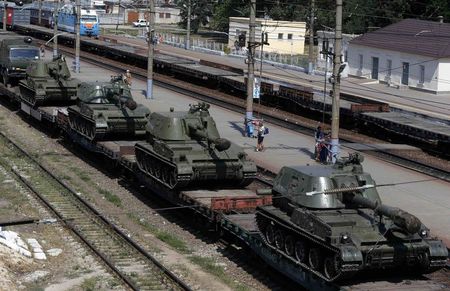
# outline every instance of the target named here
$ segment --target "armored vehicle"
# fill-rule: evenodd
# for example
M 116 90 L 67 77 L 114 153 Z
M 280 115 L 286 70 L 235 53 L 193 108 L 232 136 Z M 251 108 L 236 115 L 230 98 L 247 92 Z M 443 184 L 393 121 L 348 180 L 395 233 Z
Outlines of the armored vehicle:
M 226 139 L 220 137 L 215 122 L 209 113 L 209 104 L 200 103 L 196 105 L 191 105 L 189 111 L 174 112 L 172 107 L 170 112 L 155 112 L 151 114 L 147 126 L 147 143 L 137 143 L 135 149 L 137 162 L 140 170 L 161 184 L 171 189 L 212 184 L 216 186 L 225 184 L 229 186 L 241 186 L 248 185 L 256 175 L 256 167 L 254 163 L 248 160 L 246 154 L 243 149 Z
M 18 80 L 22 79 L 26 77 L 26 69 L 31 60 L 37 60 L 40 58 L 39 49 L 35 44 L 31 37 L 18 36 L 14 34 L 6 33 L 2 33 L 0 36 L 0 74 L 6 87 L 8 84 L 15 85 L 17 84 Z
M 374 181 L 368 173 L 363 172 L 361 164 L 363 157 L 357 154 L 352 154 L 347 158 L 341 159 L 334 165 L 324 165 L 289 167 L 283 167 L 275 179 L 271 192 L 274 196 L 273 205 L 257 207 L 256 216 L 257 227 L 265 244 L 277 253 L 328 281 L 332 281 L 349 277 L 361 271 L 368 270 L 372 272 L 392 268 L 406 269 L 421 273 L 430 272 L 445 266 L 448 254 L 445 244 L 440 240 L 430 237 L 429 230 L 414 216 L 400 209 L 382 204 Z
M 80 82 L 76 79 L 72 78 L 64 57 L 61 56 L 51 61 L 39 60 L 31 62 L 27 69 L 27 75 L 26 79 L 19 82 L 21 96 L 22 100 L 28 103 L 32 106 L 54 103 L 62 103 L 66 105 L 71 105 L 76 99 L 77 89 Z
M 78 101 L 78 105 L 68 107 L 69 121 L 70 128 L 92 141 L 121 136 L 128 138 L 135 138 L 138 136 L 144 136 L 146 131 L 145 128 L 147 123 L 150 110 L 142 105 L 138 104 L 133 100 L 130 89 L 125 83 L 122 76 L 112 76 L 110 82 L 98 82 L 90 83 L 84 82 L 80 84 L 77 95 Z

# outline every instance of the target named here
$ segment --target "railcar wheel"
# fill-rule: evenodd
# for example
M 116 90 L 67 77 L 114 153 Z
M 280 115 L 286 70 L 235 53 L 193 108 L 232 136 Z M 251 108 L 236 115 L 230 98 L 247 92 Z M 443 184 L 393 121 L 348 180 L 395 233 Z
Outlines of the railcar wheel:
M 336 253 L 335 255 L 326 257 L 324 261 L 324 273 L 327 278 L 330 279 L 334 278 L 339 273 L 340 265 L 339 261 L 339 257 Z
M 295 258 L 300 262 L 304 263 L 306 260 L 307 255 L 308 251 L 307 247 L 305 242 L 301 241 L 296 241 L 294 246 Z
M 275 245 L 278 249 L 283 250 L 284 250 L 284 235 L 283 231 L 279 230 L 277 230 L 274 235 Z
M 265 232 L 265 236 L 267 241 L 270 245 L 274 245 L 275 239 L 274 230 L 273 226 L 269 224 L 266 228 Z
M 285 243 L 284 247 L 286 254 L 292 257 L 294 256 L 295 252 L 295 246 L 293 237 L 291 235 L 287 235 L 289 236 L 286 236 Z
M 319 248 L 312 248 L 309 252 L 308 261 L 311 268 L 317 271 L 322 269 L 323 262 L 323 258 Z

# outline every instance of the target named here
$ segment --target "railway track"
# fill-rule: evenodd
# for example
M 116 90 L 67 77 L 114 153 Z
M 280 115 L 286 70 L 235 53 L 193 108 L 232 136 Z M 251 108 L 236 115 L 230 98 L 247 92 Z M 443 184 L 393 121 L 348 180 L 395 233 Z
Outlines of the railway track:
M 133 290 L 192 290 L 184 282 L 162 265 L 152 256 L 132 240 L 121 230 L 103 216 L 38 161 L 2 133 L 0 133 L 0 148 L 2 155 L 0 162 L 5 163 L 18 178 L 22 182 L 57 216 L 59 220 L 84 242 L 111 271 L 129 288 Z
M 219 98 L 216 90 L 201 87 L 194 85 L 163 75 L 155 73 L 154 83 L 159 86 L 176 92 L 185 95 L 240 113 L 244 113 L 245 107 L 243 100 L 230 100 L 231 98 L 238 99 L 232 96 L 228 99 L 221 96 L 226 94 L 221 93 Z M 378 150 L 376 151 L 366 151 L 365 154 L 371 155 L 383 161 L 416 171 L 438 179 L 450 182 L 450 172 L 430 164 L 426 164 L 418 161 L 392 152 Z M 278 115 L 273 113 L 271 110 L 260 105 L 255 105 L 259 107 L 259 112 L 264 120 L 274 124 L 306 135 L 313 136 L 315 128 L 308 126 L 302 124 L 289 118 L 285 118 L 285 114 Z M 141 80 L 146 80 L 146 70 L 131 66 L 90 53 L 85 52 L 81 52 L 81 56 L 84 61 L 92 63 L 103 68 L 119 72 L 123 72 L 124 69 L 130 69 L 133 73 L 134 77 Z M 73 55 L 73 49 L 68 47 L 60 47 L 60 50 L 69 55 Z M 345 138 L 341 137 L 340 142 L 356 142 L 349 137 Z M 260 172 L 265 172 L 265 175 L 275 177 L 274 173 L 269 174 L 267 170 L 260 168 Z

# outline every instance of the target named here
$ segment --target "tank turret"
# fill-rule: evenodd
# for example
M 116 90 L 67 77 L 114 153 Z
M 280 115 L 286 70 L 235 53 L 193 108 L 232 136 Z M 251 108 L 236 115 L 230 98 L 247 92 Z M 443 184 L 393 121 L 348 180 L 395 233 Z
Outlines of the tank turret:
M 84 136 L 90 140 L 99 140 L 107 138 L 114 138 L 118 137 L 125 138 L 134 139 L 145 136 L 145 130 L 150 110 L 144 106 L 135 102 L 132 97 L 130 89 L 121 76 L 112 76 L 110 82 L 86 82 L 80 84 L 77 94 L 79 100 L 78 105 L 69 107 L 68 110 L 70 127 L 75 131 Z
M 54 103 L 68 105 L 75 102 L 76 98 L 77 88 L 80 82 L 76 79 L 72 78 L 66 62 L 64 56 L 60 56 L 50 61 L 42 60 L 32 61 L 26 71 L 26 79 L 19 82 L 20 91 L 22 100 L 33 106 L 56 104 Z
M 248 159 L 243 149 L 226 139 L 220 137 L 214 120 L 209 113 L 209 105 L 205 103 L 200 103 L 196 105 L 191 105 L 188 111 L 175 112 L 172 107 L 169 112 L 155 112 L 151 114 L 147 126 L 147 143 L 137 143 L 136 148 L 136 157 L 139 168 L 146 174 L 170 189 L 209 184 L 218 185 L 222 184 L 243 186 L 249 184 L 253 179 L 256 173 L 256 165 Z
M 383 204 L 376 190 L 376 184 L 368 173 L 364 172 L 361 163 L 363 159 L 361 155 L 353 154 L 347 158 L 341 159 L 334 165 L 323 165 L 288 167 L 283 167 L 275 179 L 271 193 L 276 197 L 272 206 L 262 206 L 257 209 L 256 218 L 258 228 L 265 243 L 271 248 L 296 262 L 304 268 L 309 268 L 317 275 L 329 281 L 345 278 L 367 269 L 378 271 L 398 267 L 423 273 L 432 271 L 445 266 L 448 254 L 445 244 L 440 240 L 430 237 L 428 229 L 413 215 L 403 210 Z M 265 189 L 261 194 L 268 194 Z

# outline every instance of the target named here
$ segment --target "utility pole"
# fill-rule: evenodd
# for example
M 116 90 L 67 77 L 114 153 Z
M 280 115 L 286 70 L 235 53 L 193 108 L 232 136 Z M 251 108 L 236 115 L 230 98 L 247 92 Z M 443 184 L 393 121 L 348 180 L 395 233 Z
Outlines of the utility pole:
M 187 9 L 188 7 L 187 27 L 187 31 L 186 40 L 185 49 L 188 50 L 190 49 L 190 39 L 191 21 L 191 0 L 189 0 Z
M 251 122 L 253 119 L 253 104 L 254 78 L 254 67 L 255 45 L 255 37 L 256 15 L 256 0 L 250 0 L 250 7 L 249 30 L 248 53 L 248 72 L 247 89 L 246 112 L 246 117 L 245 117 L 247 128 L 246 128 L 248 137 L 253 131 L 253 127 Z
M 333 82 L 333 89 L 332 112 L 332 120 L 331 124 L 332 128 L 331 137 L 331 144 L 332 162 L 335 163 L 338 157 L 339 153 L 339 124 L 340 102 L 340 75 L 343 69 L 341 65 L 342 43 L 342 4 L 343 0 L 336 0 L 336 16 L 335 39 L 334 55 L 333 68 L 333 74 L 332 78 Z
M 3 29 L 4 31 L 8 30 L 6 29 L 7 17 L 7 1 L 5 0 L 3 2 Z
M 75 52 L 75 61 L 74 72 L 76 73 L 80 73 L 80 27 L 81 13 L 81 9 L 80 0 L 76 0 L 76 4 L 75 31 L 76 35 Z
M 53 58 L 56 58 L 58 55 L 58 38 L 57 33 L 58 35 L 58 30 L 57 26 L 58 20 L 59 0 L 56 1 L 56 6 L 54 11 L 53 20 L 53 27 L 54 32 L 53 41 Z
M 309 41 L 309 59 L 308 74 L 313 74 L 314 66 L 314 16 L 315 0 L 311 0 L 310 22 Z
M 41 21 L 42 7 L 42 0 L 38 0 L 38 13 L 39 11 L 38 20 L 38 24 L 41 25 Z
M 149 17 L 148 44 L 148 52 L 147 79 L 147 85 L 146 98 L 149 99 L 154 99 L 153 92 L 153 66 L 154 44 L 155 19 L 154 21 L 155 14 L 155 5 L 154 0 L 150 0 L 149 3 Z

